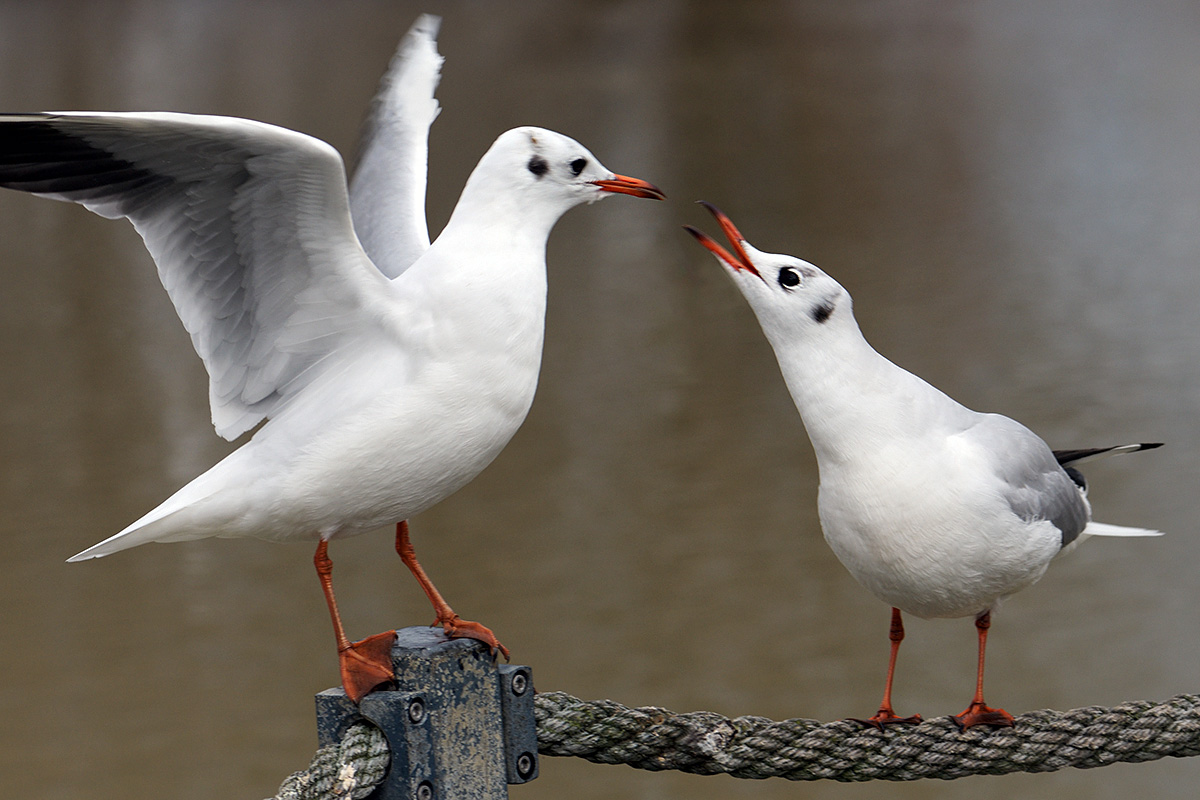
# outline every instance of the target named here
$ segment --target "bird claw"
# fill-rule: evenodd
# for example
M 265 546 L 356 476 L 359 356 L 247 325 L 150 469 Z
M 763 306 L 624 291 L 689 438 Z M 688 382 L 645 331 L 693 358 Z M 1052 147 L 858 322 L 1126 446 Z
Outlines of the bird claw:
M 912 725 L 919 724 L 924 720 L 920 714 L 916 714 L 906 717 L 898 717 L 890 708 L 881 708 L 875 715 L 868 719 L 854 718 L 849 719 L 866 727 L 873 727 L 883 731 L 887 725 Z
M 492 631 L 479 623 L 462 619 L 456 614 L 446 617 L 440 617 L 434 622 L 433 626 L 441 625 L 447 636 L 452 639 L 461 638 L 470 638 L 486 644 L 494 658 L 498 652 L 505 660 L 509 662 L 510 656 L 508 649 L 502 645 Z
M 981 702 L 975 701 L 970 704 L 966 710 L 960 714 L 952 717 L 959 729 L 964 730 L 979 725 L 987 725 L 993 727 L 1014 727 L 1015 723 L 1013 716 L 1003 709 L 995 709 L 988 707 Z
M 348 698 L 356 704 L 376 687 L 394 680 L 391 652 L 396 633 L 392 630 L 354 642 L 344 649 L 339 651 L 339 665 L 343 688 Z

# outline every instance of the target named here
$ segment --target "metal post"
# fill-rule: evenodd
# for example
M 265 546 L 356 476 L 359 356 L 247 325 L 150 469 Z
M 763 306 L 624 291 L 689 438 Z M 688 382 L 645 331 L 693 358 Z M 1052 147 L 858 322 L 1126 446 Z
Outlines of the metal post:
M 525 666 L 497 665 L 485 645 L 470 639 L 448 640 L 440 628 L 414 627 L 398 630 L 392 653 L 396 687 L 367 694 L 356 709 L 339 686 L 316 695 L 318 736 L 321 746 L 338 742 L 349 727 L 364 718 L 381 729 L 390 744 L 391 764 L 386 779 L 367 800 L 501 800 L 507 797 L 507 783 L 524 783 L 537 777 L 537 752 L 531 669 Z

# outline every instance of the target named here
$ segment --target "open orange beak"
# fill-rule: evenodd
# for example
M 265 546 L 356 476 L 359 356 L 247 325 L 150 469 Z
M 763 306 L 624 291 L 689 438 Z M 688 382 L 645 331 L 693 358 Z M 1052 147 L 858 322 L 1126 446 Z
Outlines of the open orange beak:
M 684 226 L 702 245 L 735 271 L 746 271 L 761 279 L 762 277 L 750 260 L 744 249 L 743 244 L 746 240 L 726 215 L 712 204 L 705 201 L 697 201 L 712 213 L 721 227 L 734 253 L 731 253 L 703 232 L 689 225 Z
M 666 196 L 658 187 L 646 181 L 637 178 L 616 174 L 611 180 L 600 180 L 591 182 L 604 191 L 626 194 L 638 197 L 660 200 L 665 200 Z

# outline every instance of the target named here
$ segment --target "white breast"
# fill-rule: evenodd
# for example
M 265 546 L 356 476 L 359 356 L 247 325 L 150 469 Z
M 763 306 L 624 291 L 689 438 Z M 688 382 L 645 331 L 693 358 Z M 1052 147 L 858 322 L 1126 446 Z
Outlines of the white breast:
M 977 614 L 1039 579 L 1061 547 L 1061 533 L 1050 521 L 1023 521 L 1011 509 L 994 486 L 984 485 L 985 472 L 963 469 L 956 459 L 911 453 L 878 453 L 879 457 L 838 466 L 822 464 L 819 512 L 826 540 L 853 577 L 884 602 L 921 617 L 957 617 Z

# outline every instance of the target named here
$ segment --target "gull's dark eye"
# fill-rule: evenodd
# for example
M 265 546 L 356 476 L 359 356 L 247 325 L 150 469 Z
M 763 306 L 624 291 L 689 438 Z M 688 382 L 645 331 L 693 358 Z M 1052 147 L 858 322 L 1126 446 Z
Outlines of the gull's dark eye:
M 789 289 L 798 285 L 801 283 L 801 277 L 795 270 L 789 267 L 783 267 L 778 274 L 778 283 L 784 288 Z
M 587 160 L 583 158 L 577 158 L 570 163 L 570 168 L 574 176 L 579 176 L 587 164 Z

